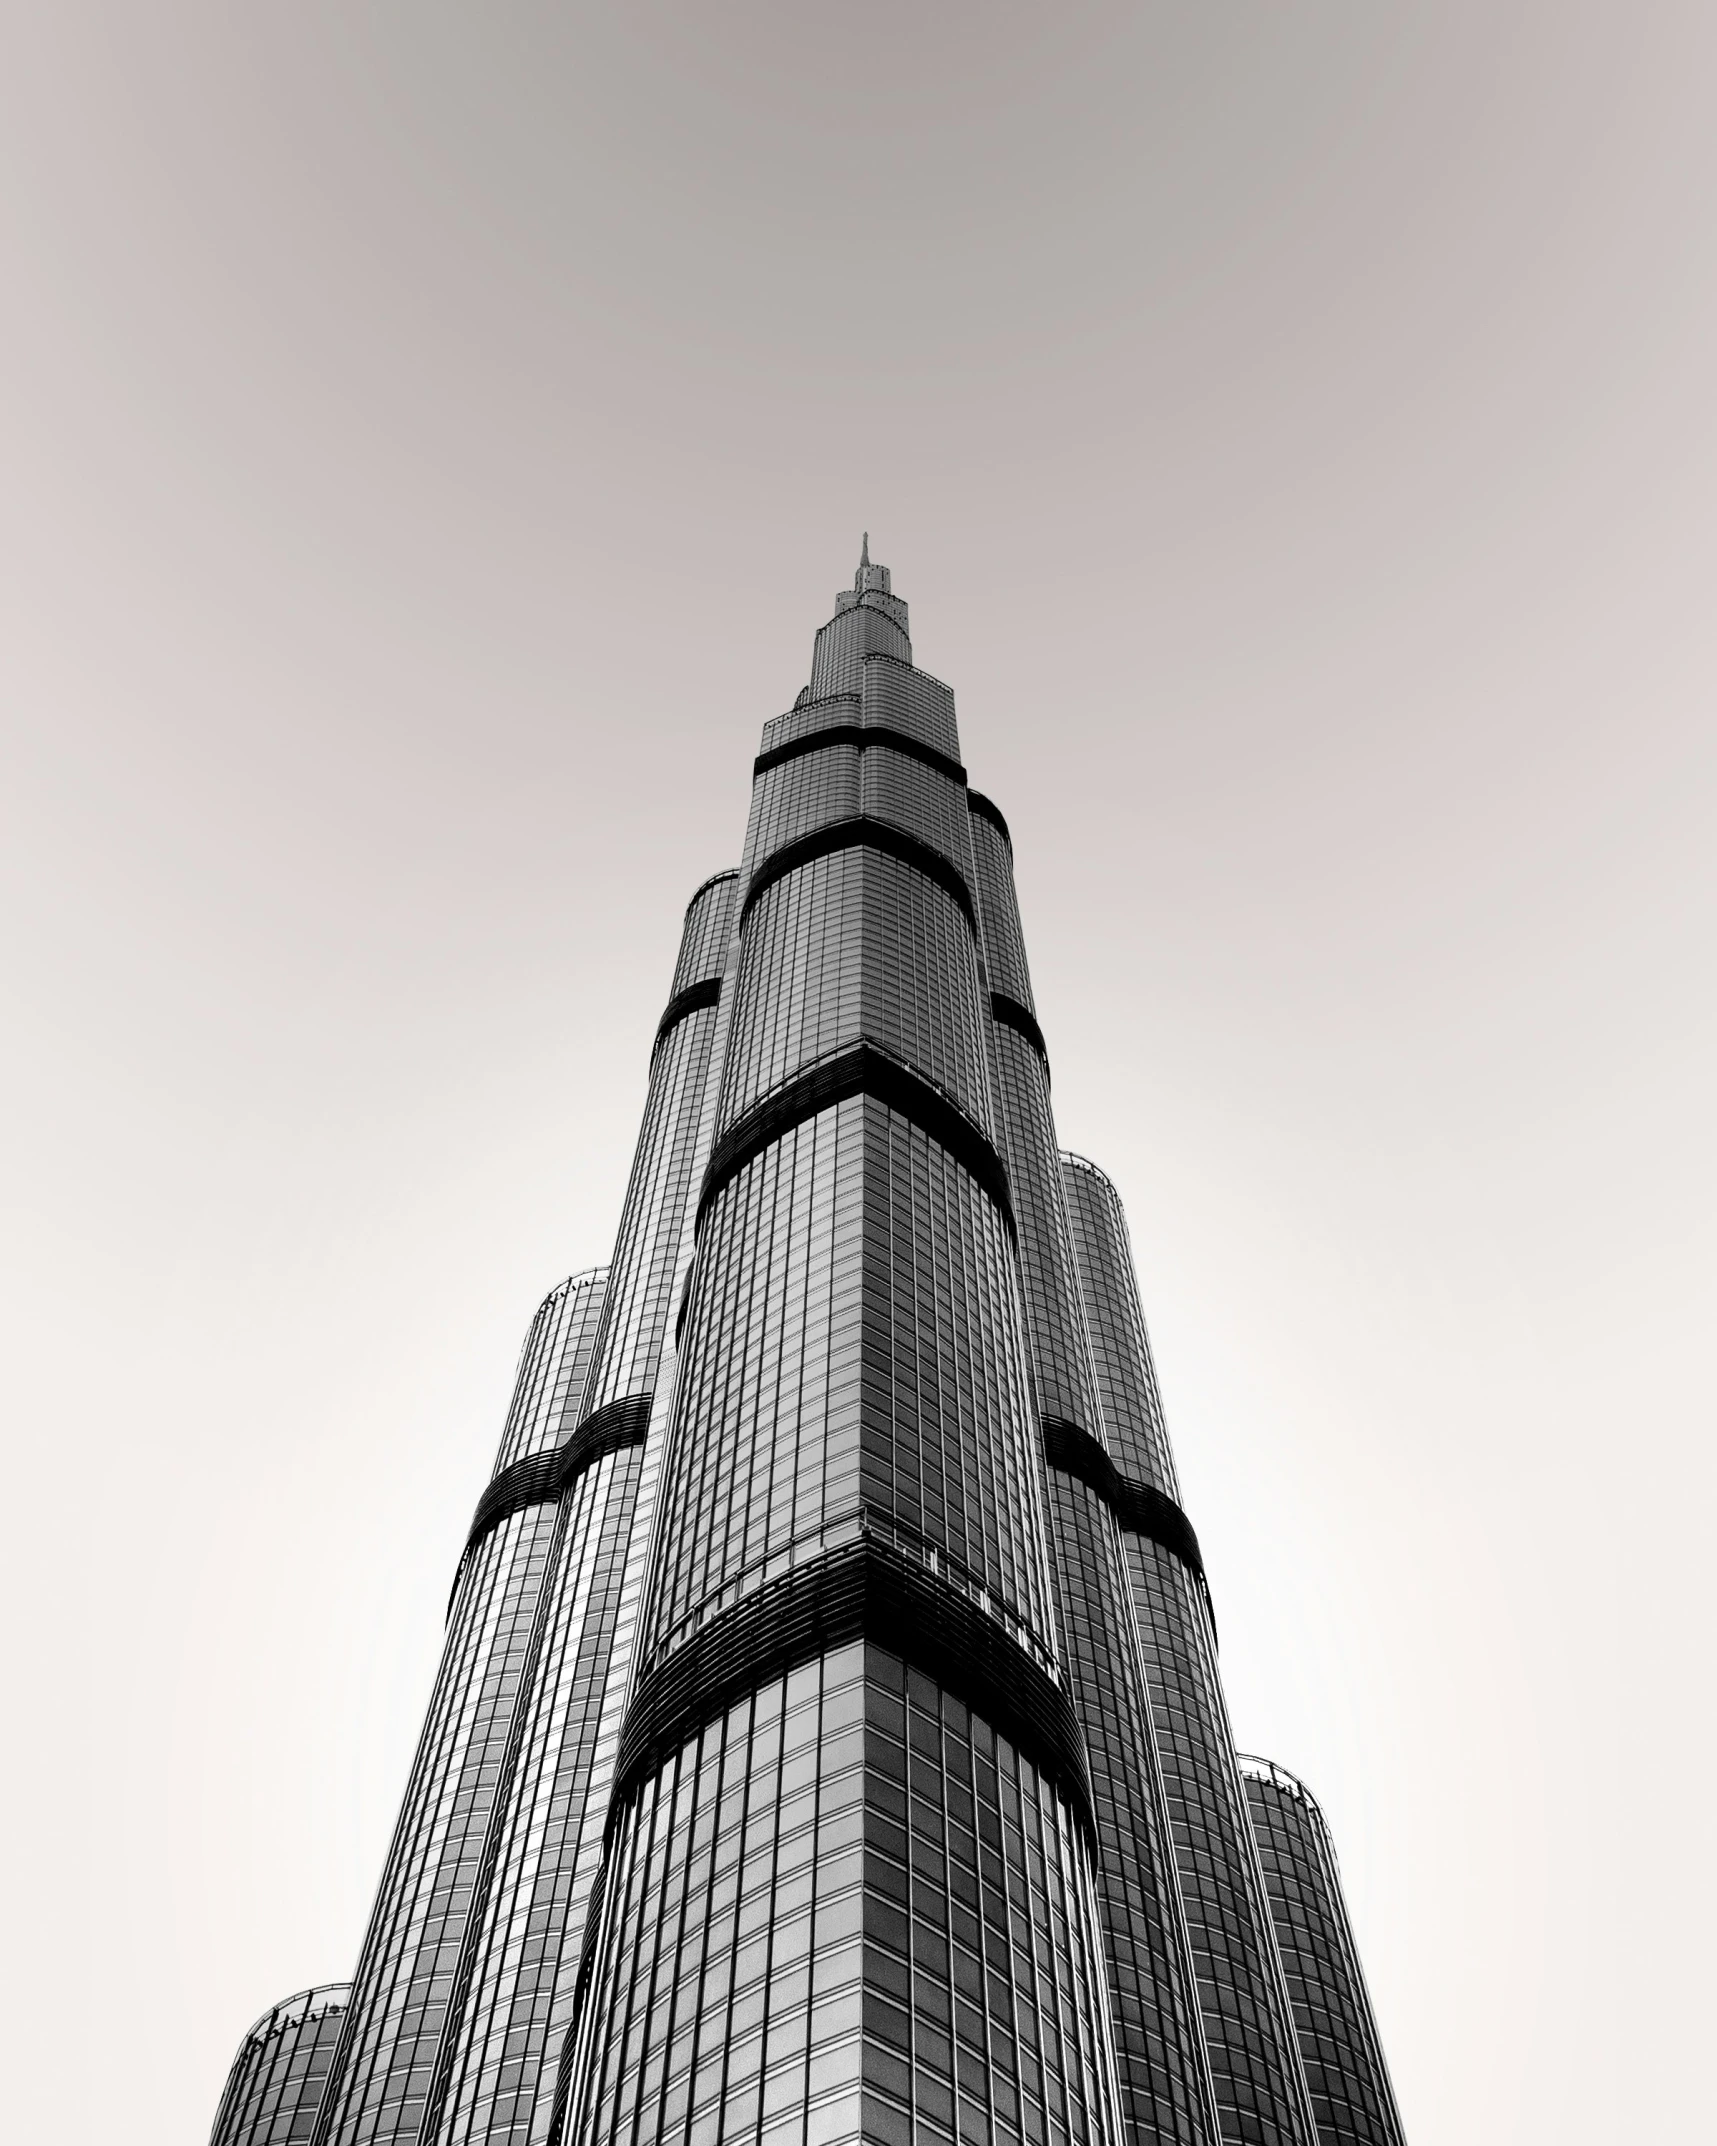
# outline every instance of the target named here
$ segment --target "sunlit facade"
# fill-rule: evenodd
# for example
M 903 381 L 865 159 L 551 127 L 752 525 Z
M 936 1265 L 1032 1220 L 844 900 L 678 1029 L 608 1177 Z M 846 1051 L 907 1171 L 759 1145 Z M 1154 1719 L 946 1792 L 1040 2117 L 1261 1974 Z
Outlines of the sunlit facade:
M 906 607 L 868 553 L 815 642 L 810 685 L 762 732 L 741 863 L 697 890 L 652 1049 L 646 1110 L 612 1261 L 553 1291 L 531 1327 L 501 1448 L 455 1580 L 444 1659 L 349 1998 L 328 2038 L 311 2146 L 643 2146 L 1109 2146 L 1328 2146 L 1297 2012 L 1217 1678 L 1215 1629 L 1197 1538 L 1181 1506 L 1118 1197 L 1100 1171 L 1059 1149 L 1002 812 L 967 785 L 950 689 L 913 665 Z M 218 2146 L 277 2136 L 227 2125 Z

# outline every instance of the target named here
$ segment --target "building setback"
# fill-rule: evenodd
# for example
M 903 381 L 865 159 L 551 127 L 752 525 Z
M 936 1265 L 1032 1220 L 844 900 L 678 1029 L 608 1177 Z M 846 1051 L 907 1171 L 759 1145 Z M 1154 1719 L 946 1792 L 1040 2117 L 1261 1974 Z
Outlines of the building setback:
M 741 864 L 694 895 L 652 1053 L 649 1096 L 612 1262 L 553 1291 L 530 1330 L 502 1445 L 455 1580 L 444 1660 L 348 2002 L 318 2043 L 326 2090 L 290 2133 L 222 2105 L 216 2146 L 308 2139 L 315 2146 L 832 2146 L 862 2138 L 890 2146 L 1325 2146 L 1400 2132 L 1329 2128 L 1322 2017 L 1308 2040 L 1305 1966 L 1232 1749 L 1200 1549 L 1179 1497 L 1118 1197 L 1099 1170 L 1059 1150 L 1002 812 L 967 786 L 950 690 L 913 665 L 906 607 L 864 550 L 792 710 L 764 726 Z M 1394 2114 L 1337 1891 L 1330 1892 L 1386 2106 Z
M 1401 2146 L 1404 2136 L 1344 1900 L 1333 1845 L 1322 1811 L 1301 1781 L 1271 1761 L 1246 1756 L 1240 1762 L 1317 2122 L 1320 2146 Z
M 311 2137 L 349 1995 L 349 1984 L 319 1986 L 300 1992 L 271 2008 L 245 2035 L 233 2064 L 213 2126 L 210 2146 L 303 2146 Z

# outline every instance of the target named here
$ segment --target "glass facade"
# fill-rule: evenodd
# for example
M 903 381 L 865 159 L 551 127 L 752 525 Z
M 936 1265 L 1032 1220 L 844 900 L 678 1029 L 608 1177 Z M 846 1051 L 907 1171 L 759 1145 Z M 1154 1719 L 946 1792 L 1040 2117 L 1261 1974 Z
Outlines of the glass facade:
M 1107 1451 L 1071 1243 L 1050 1095 L 1049 1067 L 1035 1019 L 1005 823 L 991 807 L 970 816 L 986 971 L 993 988 L 988 1027 L 991 1075 L 1019 1228 L 1019 1266 L 1034 1408 L 1043 1441 L 1057 1618 L 1072 1696 L 1087 1742 L 1097 1826 L 1097 1869 L 1125 2128 L 1134 2139 L 1217 2141 L 1217 2122 L 1202 2054 L 1192 1962 L 1181 1923 L 1168 1819 L 1147 1694 L 1138 1656 L 1117 1518 L 1099 1486 L 1057 1462 L 1087 1446 Z
M 1316 2118 L 1319 2146 L 1403 2146 L 1404 2136 L 1344 1900 L 1332 1840 L 1320 1808 L 1300 1780 L 1267 1760 L 1242 1756 L 1240 1766 L 1260 1854 Z
M 1131 1526 L 1122 1533 L 1135 1625 L 1154 1720 L 1181 1900 L 1196 1972 L 1208 2058 L 1224 2142 L 1281 2141 L 1313 2146 L 1312 2117 L 1218 1673 L 1215 1628 L 1202 1575 L 1183 1550 Z M 1121 1204 L 1109 1179 L 1082 1157 L 1066 1156 L 1062 1172 L 1110 1451 L 1122 1476 L 1178 1506 L 1178 1492 Z
M 1314 2124 L 1290 1997 L 1224 1710 L 1202 1562 L 1179 1498 L 1118 1199 L 1099 1171 L 1060 1154 L 1002 813 L 968 787 L 950 689 L 913 665 L 907 608 L 866 549 L 792 709 L 763 726 L 741 863 L 694 894 L 652 1051 L 645 1112 L 611 1263 L 555 1290 L 532 1323 L 504 1436 L 456 1575 L 444 1657 L 350 1997 L 300 2064 L 290 2131 L 235 2130 L 230 2086 L 216 2140 L 300 2138 L 315 2146 L 847 2146 L 1327 2146 Z M 266 2020 L 234 2069 L 262 2076 Z
M 246 2034 L 233 2064 L 214 2124 L 210 2146 L 303 2146 L 310 2139 L 349 1996 L 349 1984 L 335 1984 L 307 1989 L 271 2008 Z

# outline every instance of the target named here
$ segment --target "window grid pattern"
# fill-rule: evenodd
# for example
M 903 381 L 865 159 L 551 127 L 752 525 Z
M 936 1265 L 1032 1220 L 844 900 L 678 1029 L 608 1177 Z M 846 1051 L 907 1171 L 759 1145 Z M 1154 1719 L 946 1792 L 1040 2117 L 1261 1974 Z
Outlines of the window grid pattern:
M 694 983 L 721 976 L 725 969 L 731 936 L 738 879 L 738 871 L 731 869 L 714 876 L 696 891 L 686 911 L 681 942 L 669 994 L 670 999 Z
M 621 1598 L 621 1585 L 641 1469 L 641 1453 L 633 1448 L 607 1455 L 581 1476 L 566 1495 L 567 1515 L 548 1589 L 550 1615 L 474 1958 L 470 1994 L 449 2058 L 449 2089 L 436 2137 L 443 2141 L 523 2142 L 531 2137 L 540 2089 L 552 2089 L 556 1990 L 578 1953 L 612 1773 L 615 1740 L 598 1737 Z
M 616 1246 L 605 1315 L 581 1417 L 614 1400 L 652 1391 L 668 1324 L 673 1312 L 682 1236 L 706 1152 L 702 1118 L 720 1009 L 711 1006 L 684 1016 L 667 1034 L 653 1059 L 648 1095 Z
M 1196 1988 L 1179 1912 L 1173 1854 L 1150 1712 L 1132 1641 L 1127 1584 L 1115 1521 L 1100 1496 L 1082 1481 L 1049 1471 L 1050 1538 L 1056 1566 L 1058 1619 L 1072 1693 L 1086 1740 L 1098 1837 L 1096 1873 L 1114 2018 L 1123 2111 L 1130 2137 L 1146 2146 L 1159 2140 L 1216 2141 L 1215 2117 L 1203 2057 Z
M 749 872 L 786 844 L 825 825 L 861 814 L 903 829 L 954 864 L 965 875 L 969 870 L 964 789 L 950 777 L 888 746 L 880 739 L 861 748 L 854 742 L 840 742 L 810 750 L 757 775 L 744 861 Z
M 1053 1670 L 1057 1660 L 1041 1497 L 1041 1477 L 1016 1308 L 1016 1264 L 1006 1227 L 988 1198 L 936 1141 L 880 1104 L 867 1098 L 864 1237 L 863 1484 L 867 1511 L 889 1516 L 896 1538 L 921 1540 L 978 1580 L 1016 1637 Z
M 760 750 L 764 753 L 836 724 L 855 722 L 900 731 L 957 762 L 959 745 L 953 693 L 945 684 L 911 665 L 909 656 L 875 653 L 861 659 L 861 678 L 854 689 L 815 700 L 803 694 L 793 709 L 769 721 L 763 728 Z
M 818 859 L 765 889 L 745 922 L 723 1086 L 721 1121 L 725 1124 L 814 1060 L 867 1036 L 944 1089 L 983 1128 L 990 1125 L 970 927 L 949 892 L 900 859 L 861 846 Z
M 1016 1030 L 1000 1022 L 988 1024 L 997 1109 L 1019 1229 L 1020 1267 L 1028 1344 L 1040 1414 L 1070 1422 L 1101 1439 L 1103 1434 L 1086 1341 L 1084 1317 L 1070 1240 L 1046 1070 L 1039 1054 Z
M 954 695 L 944 683 L 912 665 L 909 655 L 903 660 L 888 653 L 874 653 L 863 663 L 861 688 L 864 723 L 899 730 L 957 762 L 960 757 Z
M 1268 2142 L 1312 2146 L 1311 2118 L 1220 1685 L 1213 1630 L 1203 1589 L 1181 1561 L 1161 1545 L 1129 1532 L 1123 1537 L 1129 1590 L 1168 1813 L 1176 1876 L 1193 1959 L 1206 2046 L 1224 2146 Z M 1126 1474 L 1137 1473 L 1173 1497 L 1176 1487 L 1120 1201 L 1106 1176 L 1078 1158 L 1062 1158 L 1073 1244 L 1110 1452 Z
M 999 829 L 983 813 L 969 812 L 969 836 L 976 877 L 975 889 L 983 939 L 983 951 L 990 990 L 1009 997 L 1036 1013 L 1015 892 L 1011 848 Z
M 546 1504 L 526 1508 L 506 1518 L 477 1545 L 467 1563 L 454 1606 L 442 1666 L 354 1985 L 348 2024 L 320 2133 L 348 2146 L 415 2137 L 422 2118 L 472 1904 L 555 1527 L 557 1507 Z
M 497 1475 L 518 1460 L 552 1449 L 565 1437 L 564 1418 L 568 1409 L 576 1409 L 584 1388 L 602 1308 L 607 1268 L 597 1268 L 575 1275 L 551 1292 L 537 1311 L 523 1349 L 513 1397 L 493 1471 Z
M 442 2060 L 437 2140 L 543 2140 L 552 2111 L 554 2065 L 571 2006 L 588 1902 L 597 1872 L 644 1578 L 643 1553 L 653 1520 L 666 1408 L 655 1410 L 646 1445 L 606 1455 L 576 1481 L 563 1500 L 562 1523 L 544 1593 L 546 1611 L 532 1684 L 521 1700 L 517 1750 L 468 1968 L 468 1993 Z M 720 1009 L 707 1007 L 680 1019 L 663 1038 L 652 1060 L 650 1088 L 615 1249 L 613 1275 L 582 1412 L 586 1417 L 615 1398 L 655 1393 L 676 1283 L 690 1250 L 689 1222 L 709 1138 L 710 1068 Z M 688 908 L 676 978 L 694 983 L 726 966 L 734 881 L 708 881 Z
M 1109 1451 L 1122 1472 L 1180 1502 L 1179 1488 L 1139 1293 L 1125 1215 L 1118 1194 L 1107 1176 L 1084 1158 L 1064 1153 L 1061 1158 L 1068 1219 Z
M 861 809 L 861 753 L 856 743 L 844 742 L 819 747 L 769 769 L 755 778 L 745 854 L 745 868 L 752 871 L 777 849 L 824 824 L 857 815 Z
M 1206 2044 L 1224 2142 L 1314 2144 L 1294 2030 L 1217 1671 L 1210 1620 L 1202 1592 L 1180 1559 L 1154 1542 L 1129 1534 L 1125 1539 L 1134 1610 L 1167 1802 L 1177 1875 L 1198 1985 Z
M 308 1989 L 272 2008 L 246 2035 L 232 2067 L 211 2135 L 210 2146 L 307 2146 L 341 2029 L 349 1985 L 339 1984 Z
M 841 611 L 818 632 L 814 646 L 810 694 L 813 701 L 861 691 L 865 655 L 874 653 L 892 656 L 910 665 L 911 646 L 906 627 L 904 604 L 898 604 L 899 622 L 881 608 L 874 598 L 861 597 L 859 602 Z
M 1334 1851 L 1323 1816 L 1301 1783 L 1268 1762 L 1242 1758 L 1241 1771 L 1291 1999 L 1321 2146 L 1404 2146 L 1404 2136 L 1346 1908 Z
M 852 2139 L 1055 2146 L 1112 2138 L 1115 2109 L 1089 1876 L 1078 1834 L 1050 1785 L 957 1699 L 880 1649 L 857 1642 L 771 1682 L 703 1729 L 629 1803 L 617 1833 L 575 2134 L 583 2146 L 650 2140 L 666 2146 L 821 2146 Z
M 854 1096 L 792 1129 L 725 1185 L 706 1215 L 688 1319 L 646 1651 L 652 1661 L 720 1610 L 785 1571 L 880 1524 L 902 1547 L 965 1589 L 1049 1664 L 1055 1657 L 1023 1364 L 1012 1312 L 1011 1245 L 990 1200 L 939 1144 L 873 1099 Z
M 858 723 L 861 719 L 859 694 L 852 692 L 814 701 L 802 695 L 793 709 L 766 722 L 761 735 L 760 753 L 765 753 L 809 735 L 842 724 Z
M 861 1275 L 859 1254 L 864 1126 L 861 1098 L 853 1098 L 791 1130 L 725 1185 L 705 1216 L 693 1277 L 662 1496 L 660 1546 L 642 1647 L 649 1661 L 723 1607 L 831 1543 L 828 1529 L 844 1519 L 843 1541 L 858 1533 Z
M 1202 2051 L 1195 1986 L 1185 1941 L 1162 1785 L 1115 1521 L 1100 1497 L 1084 1483 L 1049 1469 L 1046 1481 L 1057 1621 L 1073 1702 L 1086 1737 L 1098 1838 L 1096 1866 L 1124 2117 L 1129 2137 L 1140 2142 L 1184 2139 L 1214 2146 L 1216 2121 Z M 1033 1045 L 1006 1023 L 989 1024 L 990 1062 L 1019 1231 L 1019 1267 L 1033 1387 L 1039 1412 L 1102 1436 L 1077 1275 L 1074 1268 L 1046 1069 Z M 981 920 L 986 942 L 1019 938 L 1011 877 L 987 886 Z M 974 818 L 972 830 L 995 833 L 988 822 Z

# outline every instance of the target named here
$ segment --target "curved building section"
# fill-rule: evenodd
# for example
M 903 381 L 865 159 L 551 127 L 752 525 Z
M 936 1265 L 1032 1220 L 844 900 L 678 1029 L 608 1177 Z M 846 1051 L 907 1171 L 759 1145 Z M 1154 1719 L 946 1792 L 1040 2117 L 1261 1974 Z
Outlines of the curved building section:
M 648 1607 L 612 1814 L 600 1928 L 569 2097 L 568 2136 L 587 2142 L 795 2140 L 1114 2137 L 1115 2091 L 1090 1868 L 1090 1797 L 1057 1655 L 1006 1179 L 990 1135 L 957 740 L 947 690 L 911 671 L 905 609 L 868 558 L 819 644 L 799 719 L 836 693 L 856 699 L 863 742 L 766 732 L 746 849 L 735 988 L 716 1140 L 700 1206 Z M 867 734 L 875 710 L 956 771 Z
M 434 2062 L 448 2018 L 458 1960 L 470 1934 L 486 1840 L 506 1789 L 507 1757 L 557 1528 L 557 1505 L 546 1499 L 511 1506 L 470 1539 L 456 1579 L 442 1661 L 359 1963 L 316 2137 L 341 2144 L 416 2138 L 424 2115 Z M 582 1397 L 599 1323 L 607 1270 L 578 1275 L 547 1298 L 530 1329 L 497 1459 L 497 1479 L 552 1449 Z
M 900 857 L 861 844 L 824 855 L 765 887 L 746 917 L 735 991 L 735 1012 L 723 1083 L 722 1116 L 726 1125 L 804 1068 L 863 1036 L 873 1040 L 949 1094 L 978 1125 L 988 1129 L 989 1111 L 982 1053 L 978 986 L 968 921 L 954 894 Z
M 737 869 L 729 868 L 710 876 L 694 893 L 685 912 L 681 943 L 670 991 L 670 1007 L 691 987 L 712 983 L 719 985 L 729 955 L 733 921 L 733 905 L 738 877 Z
M 1321 1809 L 1300 1780 L 1270 1761 L 1242 1755 L 1239 1762 L 1289 1990 L 1321 2146 L 1405 2146 L 1404 2134 L 1347 1912 L 1331 1835 Z
M 1106 1479 L 1096 1466 L 1068 1467 L 1070 1451 L 1103 1459 L 1100 1416 L 1069 1234 L 1044 1049 L 1030 1005 L 1030 985 L 1005 829 L 992 806 L 970 814 L 986 970 L 1012 988 L 989 1002 L 988 1044 L 996 1108 L 1018 1222 L 1019 1262 L 1032 1388 L 1042 1440 L 1057 1619 L 1074 1705 L 1085 1734 L 1097 1825 L 1097 1872 L 1123 2114 L 1130 2139 L 1216 2141 L 1216 2116 L 1204 2060 L 1192 1966 L 1183 1932 L 1163 1789 L 1133 1633 L 1128 1587 L 1115 1514 L 1100 1487 Z
M 594 1268 L 573 1276 L 550 1293 L 538 1310 L 523 1348 L 514 1394 L 491 1476 L 496 1479 L 515 1463 L 554 1448 L 564 1439 L 581 1401 L 603 1299 L 606 1268 Z
M 985 958 L 989 990 L 1036 1016 L 1014 884 L 1011 838 L 1004 817 L 989 799 L 971 791 L 968 795 L 970 839 L 979 901 L 984 920 Z
M 309 1988 L 271 2008 L 246 2034 L 231 2069 L 211 2133 L 210 2146 L 307 2146 L 340 2033 L 351 1985 L 342 1983 Z
M 527 2142 L 544 2138 L 551 2117 L 556 2058 L 571 2014 L 589 1899 L 598 1869 L 624 1694 L 629 1676 L 663 1425 L 651 1432 L 677 1282 L 689 1252 L 690 1219 L 708 1140 L 708 1091 L 732 926 L 736 874 L 706 881 L 688 907 L 668 1011 L 654 1047 L 646 1106 L 572 1449 L 597 1431 L 596 1453 L 562 1496 L 529 1679 L 521 1702 L 508 1793 L 490 1844 L 485 1883 L 431 2090 L 425 2136 L 440 2142 Z
M 1129 1479 L 1150 1485 L 1178 1503 L 1180 1491 L 1138 1291 L 1127 1223 L 1119 1196 L 1108 1176 L 1080 1155 L 1061 1154 L 1071 1243 L 1074 1247 L 1108 1447 L 1117 1466 Z
M 1315 2146 L 1312 2117 L 1217 1670 L 1215 1636 L 1201 1569 L 1169 1528 L 1130 1526 L 1122 1532 L 1138 1644 L 1143 1660 L 1183 1911 L 1193 1957 L 1223 2146 L 1256 2141 Z M 1110 1180 L 1082 1157 L 1062 1157 L 1067 1206 L 1110 1455 L 1123 1478 L 1179 1505 L 1121 1203 Z
M 1115 2136 L 1100 1952 L 1095 1941 L 1085 1846 L 1057 1785 L 959 1696 L 876 1644 L 854 1639 L 769 1678 L 699 1728 L 620 1810 L 611 1856 L 612 1949 L 601 1970 L 606 1992 L 590 2041 L 581 2139 L 846 2141 L 1103 2140 Z

